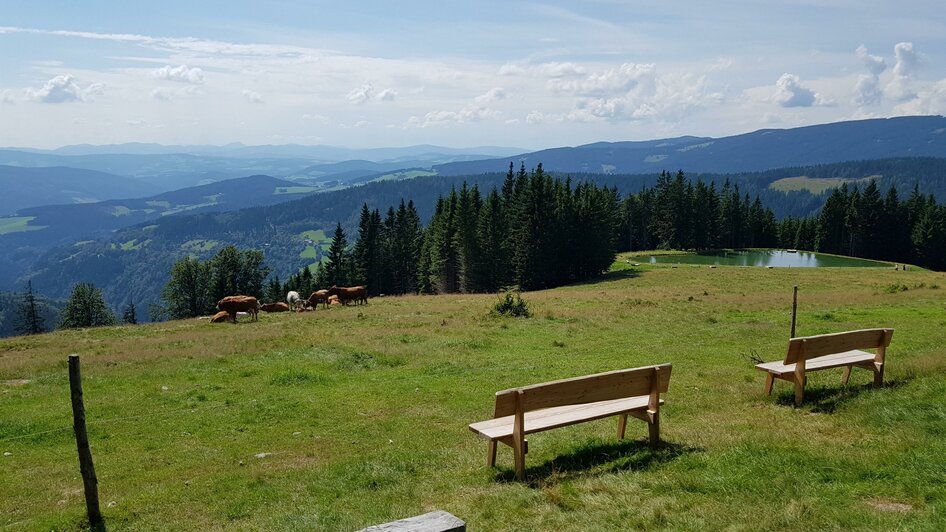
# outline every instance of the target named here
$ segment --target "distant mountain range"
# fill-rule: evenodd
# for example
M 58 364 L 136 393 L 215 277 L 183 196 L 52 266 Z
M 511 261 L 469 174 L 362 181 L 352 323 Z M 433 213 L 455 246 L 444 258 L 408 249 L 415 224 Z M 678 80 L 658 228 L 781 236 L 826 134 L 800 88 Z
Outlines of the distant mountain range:
M 520 160 L 530 168 L 540 162 L 546 170 L 569 173 L 639 174 L 682 169 L 688 172 L 725 173 L 762 171 L 779 168 L 898 157 L 946 157 L 946 118 L 938 115 L 850 121 L 789 129 L 767 129 L 724 138 L 686 137 L 639 142 L 602 142 L 580 146 L 548 149 L 508 158 L 518 166 Z M 434 170 L 441 175 L 469 175 L 499 171 L 496 161 L 470 161 L 435 165 Z
M 73 203 L 87 203 L 111 199 L 146 196 L 160 192 L 158 187 L 140 180 L 92 170 L 61 167 L 47 167 L 29 168 L 14 166 L 0 166 L 0 216 L 12 214 L 23 208 L 43 205 Z

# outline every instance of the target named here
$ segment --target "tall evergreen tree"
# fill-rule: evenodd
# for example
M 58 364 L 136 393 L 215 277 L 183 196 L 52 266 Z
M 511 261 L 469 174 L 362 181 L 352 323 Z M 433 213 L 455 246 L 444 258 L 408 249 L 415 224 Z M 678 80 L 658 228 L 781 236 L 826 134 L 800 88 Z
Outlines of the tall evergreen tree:
M 14 329 L 17 334 L 26 335 L 32 335 L 46 332 L 45 321 L 39 312 L 37 304 L 36 298 L 33 292 L 31 280 L 27 280 L 27 290 L 23 297 L 23 299 L 17 309 L 17 314 Z
M 326 284 L 332 286 L 346 286 L 348 283 L 347 275 L 349 267 L 347 263 L 348 259 L 347 254 L 347 238 L 343 229 L 339 222 L 334 232 L 331 245 L 328 254 L 328 259 L 325 264 Z
M 136 308 L 133 302 L 129 302 L 125 307 L 123 311 L 122 319 L 122 323 L 127 324 L 134 325 L 138 323 L 137 316 Z

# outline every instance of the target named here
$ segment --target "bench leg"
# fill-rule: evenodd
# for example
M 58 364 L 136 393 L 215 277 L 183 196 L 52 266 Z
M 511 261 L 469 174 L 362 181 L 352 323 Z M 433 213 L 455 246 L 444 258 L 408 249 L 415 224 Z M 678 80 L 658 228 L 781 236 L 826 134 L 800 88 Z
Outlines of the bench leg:
M 628 415 L 627 414 L 623 414 L 618 416 L 618 420 L 617 435 L 618 439 L 624 439 L 625 435 Z
M 771 373 L 766 373 L 766 378 L 763 393 L 766 395 L 771 395 L 775 378 L 775 375 Z
M 852 366 L 849 365 L 844 368 L 844 372 L 842 378 L 842 385 L 847 385 L 852 371 Z
M 515 465 L 516 477 L 517 480 L 522 481 L 525 479 L 525 443 L 523 440 L 513 439 L 513 448 Z
M 496 462 L 497 450 L 497 442 L 494 440 L 490 440 L 488 443 L 488 450 L 487 463 L 488 467 L 494 467 Z
M 653 420 L 648 423 L 649 429 L 649 444 L 650 448 L 655 449 L 659 446 L 660 439 L 659 434 L 659 412 L 653 414 Z
M 800 406 L 803 402 L 804 390 L 804 384 L 807 378 L 803 378 L 800 382 L 798 381 L 795 382 L 795 388 L 794 401 L 796 406 Z
M 875 364 L 874 379 L 874 387 L 882 387 L 883 383 L 884 368 L 884 364 Z

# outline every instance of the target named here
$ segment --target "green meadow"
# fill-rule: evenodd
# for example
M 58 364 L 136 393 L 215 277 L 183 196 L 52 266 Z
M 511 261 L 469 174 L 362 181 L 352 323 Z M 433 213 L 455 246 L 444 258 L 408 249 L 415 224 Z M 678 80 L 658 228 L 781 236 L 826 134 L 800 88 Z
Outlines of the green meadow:
M 40 226 L 28 225 L 28 223 L 37 217 L 32 216 L 26 217 L 12 217 L 0 218 L 0 235 L 5 234 L 19 232 L 41 230 L 47 227 L 45 226 Z
M 0 529 L 71 530 L 83 528 L 85 511 L 71 422 L 66 355 L 80 353 L 89 430 L 106 524 L 110 529 L 257 530 L 352 530 L 441 508 L 467 521 L 470 530 L 785 529 L 944 530 L 946 517 L 946 274 L 917 270 L 838 268 L 785 268 L 632 265 L 621 256 L 612 271 L 596 282 L 522 294 L 534 314 L 529 319 L 496 317 L 489 313 L 498 296 L 462 294 L 376 298 L 364 305 L 243 318 L 235 325 L 193 320 L 59 332 L 0 340 Z M 648 449 L 645 424 L 631 419 L 626 440 L 617 440 L 615 418 L 530 435 L 526 482 L 514 482 L 511 451 L 501 444 L 496 468 L 486 467 L 487 444 L 469 431 L 466 424 L 491 417 L 496 390 L 549 380 L 665 362 L 674 363 L 669 392 L 663 396 L 661 447 Z M 789 335 L 792 286 L 799 286 L 798 334 L 809 335 L 872 327 L 894 327 L 883 388 L 873 388 L 871 373 L 856 369 L 847 387 L 840 384 L 841 370 L 810 373 L 804 406 L 793 408 L 790 384 L 779 381 L 771 398 L 762 394 L 763 374 L 752 367 L 755 359 L 782 359 Z

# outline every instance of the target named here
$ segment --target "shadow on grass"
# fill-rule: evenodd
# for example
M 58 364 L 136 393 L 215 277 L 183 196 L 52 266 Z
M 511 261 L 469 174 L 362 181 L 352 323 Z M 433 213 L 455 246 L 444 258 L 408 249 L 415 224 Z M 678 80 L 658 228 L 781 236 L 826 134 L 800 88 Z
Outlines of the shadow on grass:
M 642 274 L 642 270 L 635 268 L 630 268 L 621 270 L 609 271 L 591 279 L 570 283 L 566 286 L 579 286 L 594 285 L 602 282 L 615 281 L 624 279 L 628 279 L 640 277 Z
M 532 487 L 542 487 L 550 482 L 563 480 L 589 473 L 598 474 L 607 474 L 625 471 L 641 471 L 672 461 L 681 456 L 704 450 L 699 448 L 663 441 L 655 449 L 651 449 L 647 440 L 622 440 L 605 443 L 595 442 L 583 444 L 567 454 L 560 455 L 540 465 L 529 467 L 527 454 L 526 484 Z M 504 468 L 496 473 L 496 481 L 515 481 L 514 469 Z
M 802 407 L 810 408 L 812 412 L 832 414 L 844 404 L 866 393 L 881 389 L 896 389 L 904 386 L 913 380 L 914 376 L 907 376 L 896 379 L 885 381 L 880 388 L 876 388 L 871 384 L 839 386 L 806 387 Z M 775 402 L 780 405 L 794 406 L 794 393 L 792 389 L 779 391 Z

